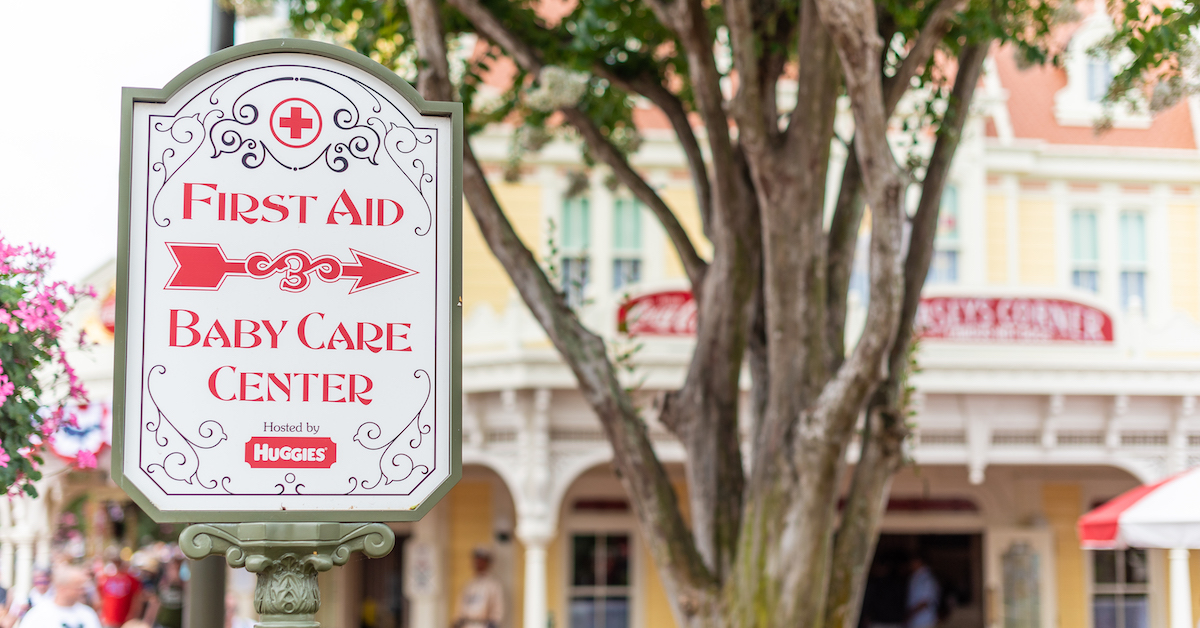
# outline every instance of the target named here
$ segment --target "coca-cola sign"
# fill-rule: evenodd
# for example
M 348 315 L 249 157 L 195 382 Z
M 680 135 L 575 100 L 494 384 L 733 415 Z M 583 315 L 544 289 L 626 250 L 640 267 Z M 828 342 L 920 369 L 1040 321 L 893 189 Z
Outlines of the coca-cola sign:
M 631 335 L 694 336 L 697 328 L 697 306 L 691 292 L 686 290 L 677 290 L 652 293 L 639 296 L 625 302 L 618 311 L 618 330 Z
M 1046 342 L 1113 343 L 1113 323 L 1110 316 L 1098 308 L 1063 299 L 1019 297 L 998 298 L 958 297 L 939 296 L 922 298 L 916 321 L 917 334 L 924 339 L 979 341 Z

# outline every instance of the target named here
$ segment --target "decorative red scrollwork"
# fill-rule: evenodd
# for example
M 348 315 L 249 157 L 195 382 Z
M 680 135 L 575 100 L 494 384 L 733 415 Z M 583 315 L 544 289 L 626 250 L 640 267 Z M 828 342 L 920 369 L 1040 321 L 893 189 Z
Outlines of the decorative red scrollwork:
M 262 279 L 282 271 L 284 275 L 280 282 L 280 289 L 291 292 L 301 292 L 311 284 L 310 274 L 314 274 L 326 282 L 338 281 L 342 274 L 342 262 L 333 256 L 324 255 L 313 258 L 305 251 L 294 249 L 280 254 L 273 259 L 263 253 L 254 253 L 246 258 L 246 271 L 251 277 Z

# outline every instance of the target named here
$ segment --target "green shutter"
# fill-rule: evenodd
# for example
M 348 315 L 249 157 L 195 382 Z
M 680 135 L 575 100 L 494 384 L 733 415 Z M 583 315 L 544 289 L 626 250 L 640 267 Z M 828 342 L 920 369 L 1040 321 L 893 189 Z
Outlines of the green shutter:
M 1072 227 L 1073 259 L 1077 262 L 1098 262 L 1098 246 L 1097 217 L 1095 211 L 1085 210 L 1077 210 L 1072 213 Z
M 1120 233 L 1121 259 L 1122 263 L 1145 263 L 1147 258 L 1145 228 L 1145 215 L 1140 212 L 1125 212 L 1120 215 Z
M 641 205 L 637 200 L 619 199 L 615 202 L 613 217 L 613 241 L 614 249 L 618 251 L 639 251 L 641 247 Z
M 587 250 L 589 243 L 589 209 L 588 198 L 580 198 L 565 199 L 563 210 L 561 235 L 561 246 L 564 250 L 573 251 Z

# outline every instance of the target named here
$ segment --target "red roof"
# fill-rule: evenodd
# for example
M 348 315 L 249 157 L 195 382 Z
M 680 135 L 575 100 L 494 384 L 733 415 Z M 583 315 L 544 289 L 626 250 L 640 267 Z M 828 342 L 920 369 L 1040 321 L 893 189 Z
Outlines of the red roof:
M 1116 128 L 1097 134 L 1093 127 L 1060 125 L 1054 116 L 1055 94 L 1067 85 L 1066 70 L 1050 66 L 1034 66 L 1023 69 L 1018 68 L 1012 47 L 1003 47 L 993 53 L 1001 83 L 1008 93 L 1007 106 L 1015 138 L 1040 139 L 1052 144 L 1197 149 L 1187 104 L 1182 101 L 1169 109 L 1156 113 L 1147 129 Z

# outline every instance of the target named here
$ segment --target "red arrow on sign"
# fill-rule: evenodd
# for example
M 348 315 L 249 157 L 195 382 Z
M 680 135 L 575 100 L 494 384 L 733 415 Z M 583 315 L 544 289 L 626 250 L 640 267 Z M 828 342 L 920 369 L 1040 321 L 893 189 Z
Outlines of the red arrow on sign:
M 354 263 L 344 262 L 331 255 L 313 256 L 303 250 L 292 249 L 272 257 L 264 253 L 254 253 L 243 259 L 229 259 L 219 244 L 197 243 L 166 243 L 168 248 L 177 265 L 165 288 L 180 290 L 218 290 L 228 276 L 249 276 L 260 280 L 281 272 L 280 289 L 291 292 L 301 292 L 309 286 L 313 275 L 325 282 L 332 282 L 344 279 L 354 279 L 350 294 L 416 274 L 416 271 L 353 249 Z

